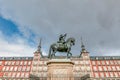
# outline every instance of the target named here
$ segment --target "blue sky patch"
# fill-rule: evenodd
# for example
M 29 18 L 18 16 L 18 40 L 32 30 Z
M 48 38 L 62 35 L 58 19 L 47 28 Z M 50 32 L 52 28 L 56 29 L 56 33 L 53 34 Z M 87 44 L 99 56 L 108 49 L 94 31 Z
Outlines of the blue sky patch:
M 27 40 L 29 44 L 30 45 L 34 46 L 35 44 L 34 40 L 33 39 L 35 38 L 35 34 L 30 30 L 29 29 L 27 30 L 31 33 L 30 34 L 29 38 L 26 38 L 22 32 L 18 29 L 18 27 L 13 21 L 4 19 L 3 17 L 0 17 L 0 32 L 1 30 L 6 39 L 10 41 L 14 39 L 10 39 L 13 37 L 10 37 L 16 35 Z
M 5 36 L 11 36 L 15 34 L 17 34 L 22 35 L 19 30 L 16 24 L 13 22 L 9 20 L 3 19 L 5 18 L 0 17 L 0 29 Z

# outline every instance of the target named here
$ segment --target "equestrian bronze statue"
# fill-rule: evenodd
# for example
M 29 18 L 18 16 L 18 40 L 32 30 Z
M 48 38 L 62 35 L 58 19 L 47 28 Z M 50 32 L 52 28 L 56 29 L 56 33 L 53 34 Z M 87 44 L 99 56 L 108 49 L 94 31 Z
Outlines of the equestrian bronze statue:
M 75 45 L 75 39 L 71 37 L 72 38 L 68 38 L 65 42 L 66 35 L 68 34 L 63 34 L 65 35 L 60 35 L 59 39 L 60 40 L 56 42 L 58 43 L 54 43 L 50 46 L 48 58 L 54 58 L 55 56 L 55 54 L 58 50 L 58 52 L 66 52 L 67 54 L 67 58 L 69 58 L 73 55 L 72 54 L 70 51 L 72 46 Z

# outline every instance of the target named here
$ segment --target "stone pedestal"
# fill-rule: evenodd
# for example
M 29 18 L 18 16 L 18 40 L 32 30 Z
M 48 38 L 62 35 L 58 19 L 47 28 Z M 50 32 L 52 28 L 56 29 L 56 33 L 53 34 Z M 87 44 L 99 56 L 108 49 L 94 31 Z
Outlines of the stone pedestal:
M 73 75 L 73 67 L 74 63 L 69 60 L 71 59 L 53 59 L 49 61 L 48 60 L 47 66 L 48 64 L 48 76 L 47 80 L 74 80 Z

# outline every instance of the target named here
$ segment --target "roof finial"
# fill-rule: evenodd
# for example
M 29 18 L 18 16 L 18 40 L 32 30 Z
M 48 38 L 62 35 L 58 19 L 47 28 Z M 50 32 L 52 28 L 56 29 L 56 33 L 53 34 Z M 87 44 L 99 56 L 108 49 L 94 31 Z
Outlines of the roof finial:
M 85 45 L 84 47 L 83 41 L 81 36 L 81 44 L 82 52 L 86 52 Z
M 40 37 L 40 40 L 37 51 L 40 52 L 41 52 L 41 43 L 42 39 Z

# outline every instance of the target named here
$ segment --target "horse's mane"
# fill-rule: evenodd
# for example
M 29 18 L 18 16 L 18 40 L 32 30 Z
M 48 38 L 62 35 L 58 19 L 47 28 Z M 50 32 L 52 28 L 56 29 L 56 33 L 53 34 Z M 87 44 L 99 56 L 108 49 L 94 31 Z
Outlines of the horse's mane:
M 67 39 L 66 42 L 70 41 L 71 40 L 75 40 L 75 38 L 71 37 Z

